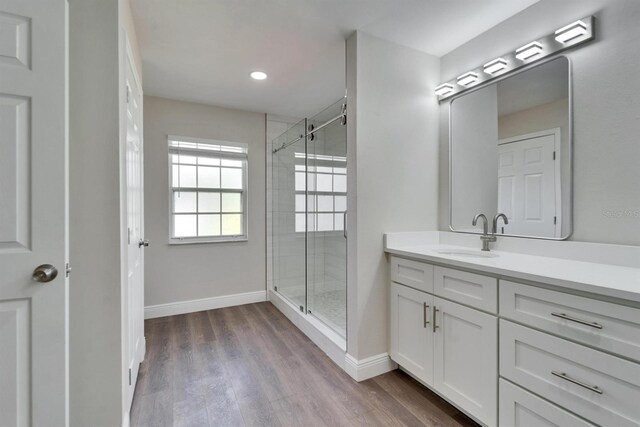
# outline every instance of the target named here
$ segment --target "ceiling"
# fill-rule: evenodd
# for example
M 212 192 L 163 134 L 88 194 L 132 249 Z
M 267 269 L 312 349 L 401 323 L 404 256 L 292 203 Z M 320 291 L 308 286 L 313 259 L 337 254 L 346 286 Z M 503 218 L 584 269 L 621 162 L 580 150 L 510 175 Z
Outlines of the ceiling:
M 344 95 L 345 80 L 345 39 L 355 30 L 361 30 L 369 34 L 437 56 L 443 55 L 539 0 L 178 0 L 131 0 L 143 65 L 143 82 L 145 94 L 259 112 L 296 117 L 310 116 Z M 265 71 L 269 76 L 266 81 L 254 81 L 247 76 L 254 70 Z

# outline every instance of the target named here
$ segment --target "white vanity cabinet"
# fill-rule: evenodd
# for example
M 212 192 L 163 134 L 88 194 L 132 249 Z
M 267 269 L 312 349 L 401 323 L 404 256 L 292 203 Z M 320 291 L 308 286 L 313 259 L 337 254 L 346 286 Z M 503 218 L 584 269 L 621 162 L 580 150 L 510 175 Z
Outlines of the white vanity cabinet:
M 392 256 L 390 356 L 404 369 L 440 395 L 485 426 L 516 427 L 561 426 L 640 426 L 640 303 L 602 298 L 543 283 L 519 283 L 499 275 L 500 279 L 486 274 Z
M 391 330 L 391 358 L 407 371 L 464 411 L 486 425 L 493 426 L 497 424 L 497 349 L 498 320 L 495 316 L 424 291 L 433 289 L 434 273 L 433 267 L 425 263 L 407 264 L 406 260 L 393 257 L 392 262 L 392 280 L 399 280 L 407 284 L 391 282 Z M 448 270 L 448 274 L 456 288 L 467 289 L 474 295 L 479 295 L 474 279 L 463 272 Z M 460 300 L 483 301 L 463 293 Z M 456 294 L 447 287 L 445 295 Z M 404 275 L 397 275 L 396 271 L 405 271 Z

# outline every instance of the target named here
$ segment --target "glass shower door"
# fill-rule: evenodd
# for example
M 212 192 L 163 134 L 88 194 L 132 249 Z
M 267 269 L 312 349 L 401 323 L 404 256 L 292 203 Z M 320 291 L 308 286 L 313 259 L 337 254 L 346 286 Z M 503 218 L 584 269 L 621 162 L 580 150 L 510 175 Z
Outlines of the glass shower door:
M 307 245 L 307 312 L 328 326 L 341 336 L 346 338 L 346 235 L 345 231 L 347 198 L 346 127 L 341 117 L 344 100 L 340 101 L 315 116 L 307 120 L 307 153 L 306 157 L 307 185 Z
M 305 157 L 305 134 L 306 120 L 302 120 L 273 141 L 272 170 L 272 258 L 274 290 L 299 307 L 301 311 L 305 312 L 307 307 L 306 276 L 306 266 L 305 262 L 306 252 L 305 205 L 304 201 L 306 182 L 304 166 L 299 167 L 299 159 Z

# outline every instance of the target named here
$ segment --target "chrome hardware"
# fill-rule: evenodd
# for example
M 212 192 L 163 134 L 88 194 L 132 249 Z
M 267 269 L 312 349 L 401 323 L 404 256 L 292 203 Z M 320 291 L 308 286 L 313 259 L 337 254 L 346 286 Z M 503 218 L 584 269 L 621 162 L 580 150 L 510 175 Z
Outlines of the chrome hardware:
M 308 127 L 307 132 L 308 130 L 309 139 L 310 141 L 314 141 L 315 139 L 314 130 L 315 126 L 313 124 L 309 124 Z
M 41 283 L 45 283 L 50 282 L 56 278 L 58 273 L 57 268 L 50 264 L 43 264 L 35 268 L 32 275 L 33 280 Z
M 476 226 L 479 219 L 483 219 L 483 233 L 480 237 L 482 244 L 482 251 L 489 251 L 489 243 L 497 241 L 495 235 L 489 235 L 488 230 L 488 220 L 484 214 L 478 214 L 473 218 L 472 225 Z
M 564 313 L 556 313 L 552 312 L 551 315 L 560 318 L 588 326 L 598 329 L 603 329 L 603 326 L 596 322 L 591 322 L 579 319 L 568 315 Z
M 427 310 L 429 307 L 429 305 L 425 303 L 423 303 L 423 327 L 426 328 L 429 323 L 429 322 L 427 319 Z
M 551 371 L 552 374 L 562 379 L 582 387 L 587 389 L 598 394 L 603 394 L 603 390 L 596 386 L 592 386 L 572 378 L 565 373 L 560 373 L 555 371 Z
M 347 237 L 347 211 L 344 211 L 343 216 L 343 235 L 346 240 Z
M 433 329 L 433 333 L 435 333 L 437 328 L 439 328 L 436 323 L 436 313 L 440 310 L 438 310 L 435 305 L 433 308 L 433 318 L 432 323 Z
M 347 123 L 347 105 L 345 102 L 343 105 L 342 103 L 341 112 L 342 116 L 341 123 L 342 125 L 346 125 Z
M 139 248 L 145 246 L 143 247 L 148 247 L 149 245 L 149 241 L 141 239 L 140 239 L 138 243 Z
M 497 227 L 498 219 L 502 218 L 504 222 L 505 226 L 509 224 L 508 219 L 505 214 L 501 213 L 499 213 L 494 216 L 492 225 L 493 225 L 492 233 L 495 235 L 497 234 Z M 504 234 L 504 226 L 502 229 Z
M 71 268 L 69 263 L 66 263 L 65 266 L 65 273 L 66 277 L 69 277 L 70 273 L 72 270 L 72 268 Z

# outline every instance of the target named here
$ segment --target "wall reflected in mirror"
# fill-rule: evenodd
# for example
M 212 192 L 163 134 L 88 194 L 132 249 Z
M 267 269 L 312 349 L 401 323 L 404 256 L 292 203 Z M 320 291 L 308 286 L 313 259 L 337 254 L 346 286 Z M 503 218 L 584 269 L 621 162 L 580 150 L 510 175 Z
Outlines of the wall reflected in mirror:
M 567 57 L 560 57 L 506 77 L 476 90 L 466 92 L 452 100 L 450 118 L 450 226 L 453 231 L 479 233 L 482 229 L 471 225 L 474 214 L 483 213 L 490 219 L 501 212 L 507 216 L 509 224 L 498 223 L 497 234 L 552 239 L 565 239 L 571 234 L 572 157 L 570 67 Z

